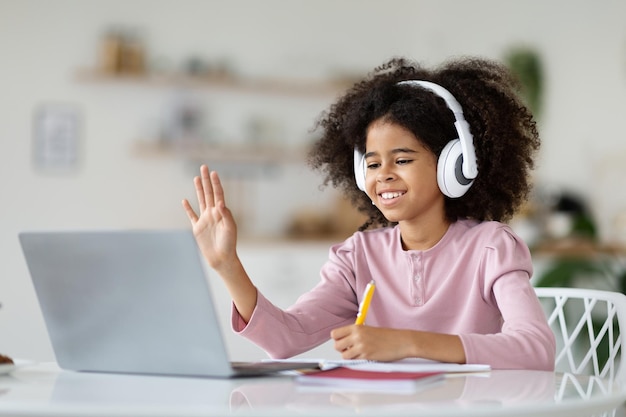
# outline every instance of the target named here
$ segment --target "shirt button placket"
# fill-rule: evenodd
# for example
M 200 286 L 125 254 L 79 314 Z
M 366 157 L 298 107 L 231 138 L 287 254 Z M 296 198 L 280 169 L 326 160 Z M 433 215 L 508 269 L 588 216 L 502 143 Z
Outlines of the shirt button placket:
M 414 305 L 419 306 L 423 305 L 424 301 L 424 291 L 422 259 L 422 254 L 415 254 L 412 256 L 413 276 L 413 299 Z

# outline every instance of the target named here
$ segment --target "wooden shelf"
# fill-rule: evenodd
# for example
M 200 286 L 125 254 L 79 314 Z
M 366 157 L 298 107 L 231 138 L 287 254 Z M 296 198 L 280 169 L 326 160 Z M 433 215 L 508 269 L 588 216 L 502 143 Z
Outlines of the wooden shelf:
M 193 76 L 184 74 L 164 73 L 112 73 L 96 69 L 79 69 L 75 75 L 77 82 L 97 84 L 144 85 L 151 88 L 194 88 L 245 94 L 276 95 L 311 98 L 322 98 L 339 94 L 353 84 L 355 80 L 348 77 L 342 79 L 316 80 L 258 79 L 244 78 L 226 75 Z M 300 164 L 306 159 L 307 146 L 291 147 L 280 146 L 276 144 L 248 144 L 234 145 L 193 141 L 176 141 L 169 142 L 150 139 L 134 143 L 131 151 L 136 157 L 155 158 L 169 158 L 176 157 L 191 161 L 203 161 L 231 165 L 239 168 L 243 165 L 248 165 L 251 171 L 278 165 L 293 163 Z
M 354 80 L 340 79 L 323 81 L 309 80 L 263 79 L 245 79 L 234 76 L 193 76 L 182 74 L 142 74 L 124 73 L 118 74 L 89 69 L 83 69 L 76 72 L 76 79 L 81 82 L 96 83 L 119 83 L 144 84 L 149 86 L 172 87 L 204 88 L 247 93 L 262 94 L 271 94 L 301 96 L 320 96 L 337 95 L 351 86 Z
M 189 160 L 199 160 L 252 164 L 282 164 L 291 162 L 300 163 L 306 158 L 307 148 L 281 148 L 269 146 L 239 145 L 240 146 L 215 145 L 200 143 L 190 143 L 170 144 L 153 141 L 137 141 L 133 147 L 133 154 L 142 157 L 182 157 Z
M 568 238 L 566 239 L 544 241 L 536 245 L 531 249 L 533 254 L 553 257 L 566 258 L 574 258 L 589 259 L 604 256 L 626 256 L 626 249 L 623 245 L 606 243 L 598 243 L 587 239 L 579 238 Z

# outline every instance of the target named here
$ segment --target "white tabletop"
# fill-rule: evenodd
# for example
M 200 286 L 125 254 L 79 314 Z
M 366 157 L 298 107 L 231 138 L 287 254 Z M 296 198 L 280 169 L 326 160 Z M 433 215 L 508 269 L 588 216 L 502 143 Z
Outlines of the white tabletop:
M 0 375 L 0 415 L 65 416 L 221 416 L 228 414 L 251 416 L 352 416 L 410 415 L 435 416 L 586 416 L 617 407 L 626 400 L 626 391 L 623 384 L 597 378 L 568 374 L 534 371 L 498 371 L 448 376 L 442 383 L 408 394 L 388 392 L 354 392 L 344 389 L 310 389 L 295 382 L 291 376 L 281 376 L 237 379 L 213 379 L 84 373 L 60 371 L 55 364 L 47 363 L 21 367 L 9 374 Z

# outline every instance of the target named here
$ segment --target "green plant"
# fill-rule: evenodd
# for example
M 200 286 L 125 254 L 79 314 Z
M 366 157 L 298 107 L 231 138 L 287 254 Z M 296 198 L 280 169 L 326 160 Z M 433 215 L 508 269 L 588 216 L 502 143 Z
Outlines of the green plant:
M 533 48 L 522 46 L 517 46 L 510 49 L 504 59 L 511 70 L 519 79 L 521 86 L 521 93 L 530 109 L 537 118 L 540 115 L 542 102 L 543 80 L 543 74 L 542 63 L 539 55 Z
M 626 293 L 626 267 L 620 264 L 620 259 L 609 252 L 604 253 L 598 242 L 597 228 L 592 218 L 585 214 L 578 214 L 574 219 L 569 239 L 578 242 L 591 249 L 588 254 L 584 256 L 567 253 L 560 255 L 553 255 L 551 265 L 536 279 L 535 286 L 542 287 L 575 287 L 582 280 L 590 278 L 601 279 L 603 282 L 595 282 L 599 288 Z

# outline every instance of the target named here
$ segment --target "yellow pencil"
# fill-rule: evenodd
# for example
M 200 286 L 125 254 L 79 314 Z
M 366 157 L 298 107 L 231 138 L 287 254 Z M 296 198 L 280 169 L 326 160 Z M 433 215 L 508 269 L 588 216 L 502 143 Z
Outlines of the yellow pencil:
M 369 307 L 375 288 L 375 283 L 372 279 L 367 285 L 364 292 L 362 300 L 360 304 L 355 324 L 362 325 L 365 321 Z

